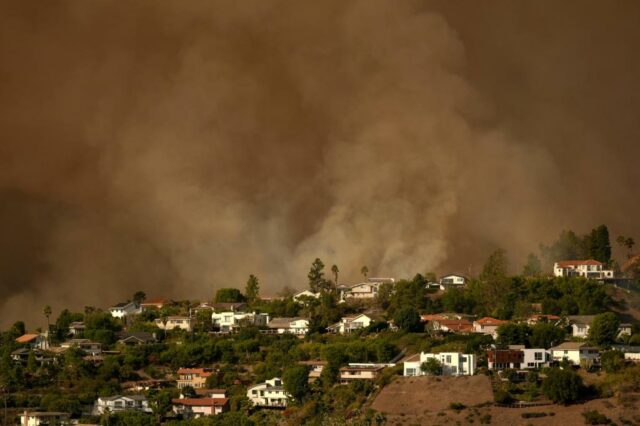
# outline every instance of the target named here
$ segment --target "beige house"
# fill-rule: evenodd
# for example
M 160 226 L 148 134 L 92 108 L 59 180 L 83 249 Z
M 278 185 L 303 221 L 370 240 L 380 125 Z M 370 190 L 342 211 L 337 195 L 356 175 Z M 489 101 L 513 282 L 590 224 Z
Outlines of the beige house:
M 394 364 L 384 364 L 362 363 L 351 363 L 346 366 L 340 368 L 340 382 L 344 384 L 349 383 L 355 380 L 375 380 L 383 369 Z
M 191 386 L 192 388 L 197 389 L 205 388 L 207 378 L 213 374 L 213 370 L 210 368 L 180 368 L 177 372 L 178 379 L 177 380 L 177 387 L 181 389 L 187 386 Z
M 229 409 L 229 398 L 212 398 L 206 397 L 204 398 L 178 398 L 172 400 L 173 410 L 176 414 L 182 415 L 186 419 L 190 419 L 221 414 Z

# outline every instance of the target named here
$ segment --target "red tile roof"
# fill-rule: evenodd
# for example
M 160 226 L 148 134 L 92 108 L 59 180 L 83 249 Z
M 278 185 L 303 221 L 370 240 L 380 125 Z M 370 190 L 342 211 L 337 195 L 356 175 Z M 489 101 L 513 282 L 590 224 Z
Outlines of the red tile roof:
M 440 327 L 445 327 L 453 331 L 469 331 L 473 328 L 472 323 L 466 320 L 451 320 L 446 319 L 442 320 L 437 320 Z
M 222 394 L 226 395 L 226 390 L 224 389 L 208 389 L 198 388 L 200 389 L 195 389 L 195 393 L 198 395 L 218 394 Z
M 534 320 L 539 320 L 545 318 L 548 320 L 559 320 L 560 318 L 561 317 L 551 314 L 534 314 L 529 317 L 529 319 Z
M 207 377 L 211 375 L 212 374 L 212 370 L 211 369 L 199 368 L 182 368 L 178 369 L 177 374 L 181 375 L 184 374 L 198 374 L 203 377 Z
M 604 264 L 600 262 L 592 259 L 588 260 L 568 260 L 556 262 L 560 268 L 563 268 L 573 266 L 580 266 L 584 265 L 595 266 L 600 266 Z
M 21 343 L 27 343 L 32 341 L 38 337 L 39 335 L 40 334 L 28 333 L 16 338 L 16 342 Z
M 227 404 L 229 400 L 228 398 L 177 398 L 172 400 L 172 404 L 191 406 L 223 406 Z
M 446 317 L 436 314 L 423 314 L 425 315 L 421 315 L 421 320 L 424 322 L 436 320 L 446 320 Z
M 491 326 L 497 326 L 508 323 L 510 321 L 501 320 L 490 317 L 484 317 L 480 319 L 475 321 L 475 323 L 482 325 Z

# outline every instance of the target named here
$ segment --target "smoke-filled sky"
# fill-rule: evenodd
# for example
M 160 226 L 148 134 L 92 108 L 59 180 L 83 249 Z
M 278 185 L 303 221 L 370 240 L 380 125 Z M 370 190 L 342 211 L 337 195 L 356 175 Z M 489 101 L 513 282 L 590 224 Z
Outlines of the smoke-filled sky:
M 275 294 L 282 286 L 305 287 L 308 265 L 318 256 L 328 265 L 339 264 L 342 281 L 356 280 L 363 264 L 375 275 L 403 277 L 426 271 L 476 273 L 493 248 L 506 248 L 516 271 L 527 254 L 568 227 L 583 233 L 604 222 L 613 234 L 638 236 L 640 127 L 640 3 L 636 1 L 347 1 L 46 1 L 0 2 L 0 300 L 3 324 L 26 318 L 32 328 L 42 323 L 41 306 L 52 304 L 55 315 L 62 307 L 109 306 L 142 289 L 150 296 L 203 299 L 222 286 L 243 286 L 251 272 L 261 279 L 263 294 Z

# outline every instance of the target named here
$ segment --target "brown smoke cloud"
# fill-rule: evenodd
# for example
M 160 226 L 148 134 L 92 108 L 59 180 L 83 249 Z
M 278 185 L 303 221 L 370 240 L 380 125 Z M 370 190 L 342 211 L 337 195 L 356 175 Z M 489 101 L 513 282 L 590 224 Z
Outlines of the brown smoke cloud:
M 508 250 L 516 267 L 525 255 L 566 227 L 583 231 L 604 221 L 615 232 L 634 234 L 639 203 L 632 195 L 640 177 L 636 164 L 640 105 L 639 76 L 640 6 L 635 2 L 517 2 L 322 1 L 48 2 L 23 2 L 0 4 L 0 291 L 4 324 L 24 317 L 37 326 L 43 304 L 61 307 L 107 306 L 143 288 L 150 296 L 208 297 L 221 286 L 242 286 L 251 272 L 260 276 L 264 293 L 274 293 L 283 286 L 304 287 L 308 266 L 315 257 L 340 266 L 344 280 L 357 279 L 362 264 L 378 275 L 409 276 L 417 272 L 477 271 L 489 251 L 500 245 Z

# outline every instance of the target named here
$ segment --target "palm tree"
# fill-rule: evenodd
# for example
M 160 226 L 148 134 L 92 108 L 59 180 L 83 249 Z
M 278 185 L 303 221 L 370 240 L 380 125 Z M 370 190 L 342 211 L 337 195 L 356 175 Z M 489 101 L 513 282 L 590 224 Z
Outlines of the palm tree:
M 332 274 L 333 272 L 335 285 L 337 288 L 338 284 L 338 277 L 339 271 L 338 266 L 334 264 L 331 268 Z
M 367 266 L 364 266 L 361 268 L 361 272 L 365 279 L 366 281 L 367 277 L 369 271 Z
M 47 340 L 49 339 L 50 323 L 50 317 L 52 313 L 52 310 L 50 306 L 48 305 L 46 305 L 43 310 L 43 312 L 47 320 Z

